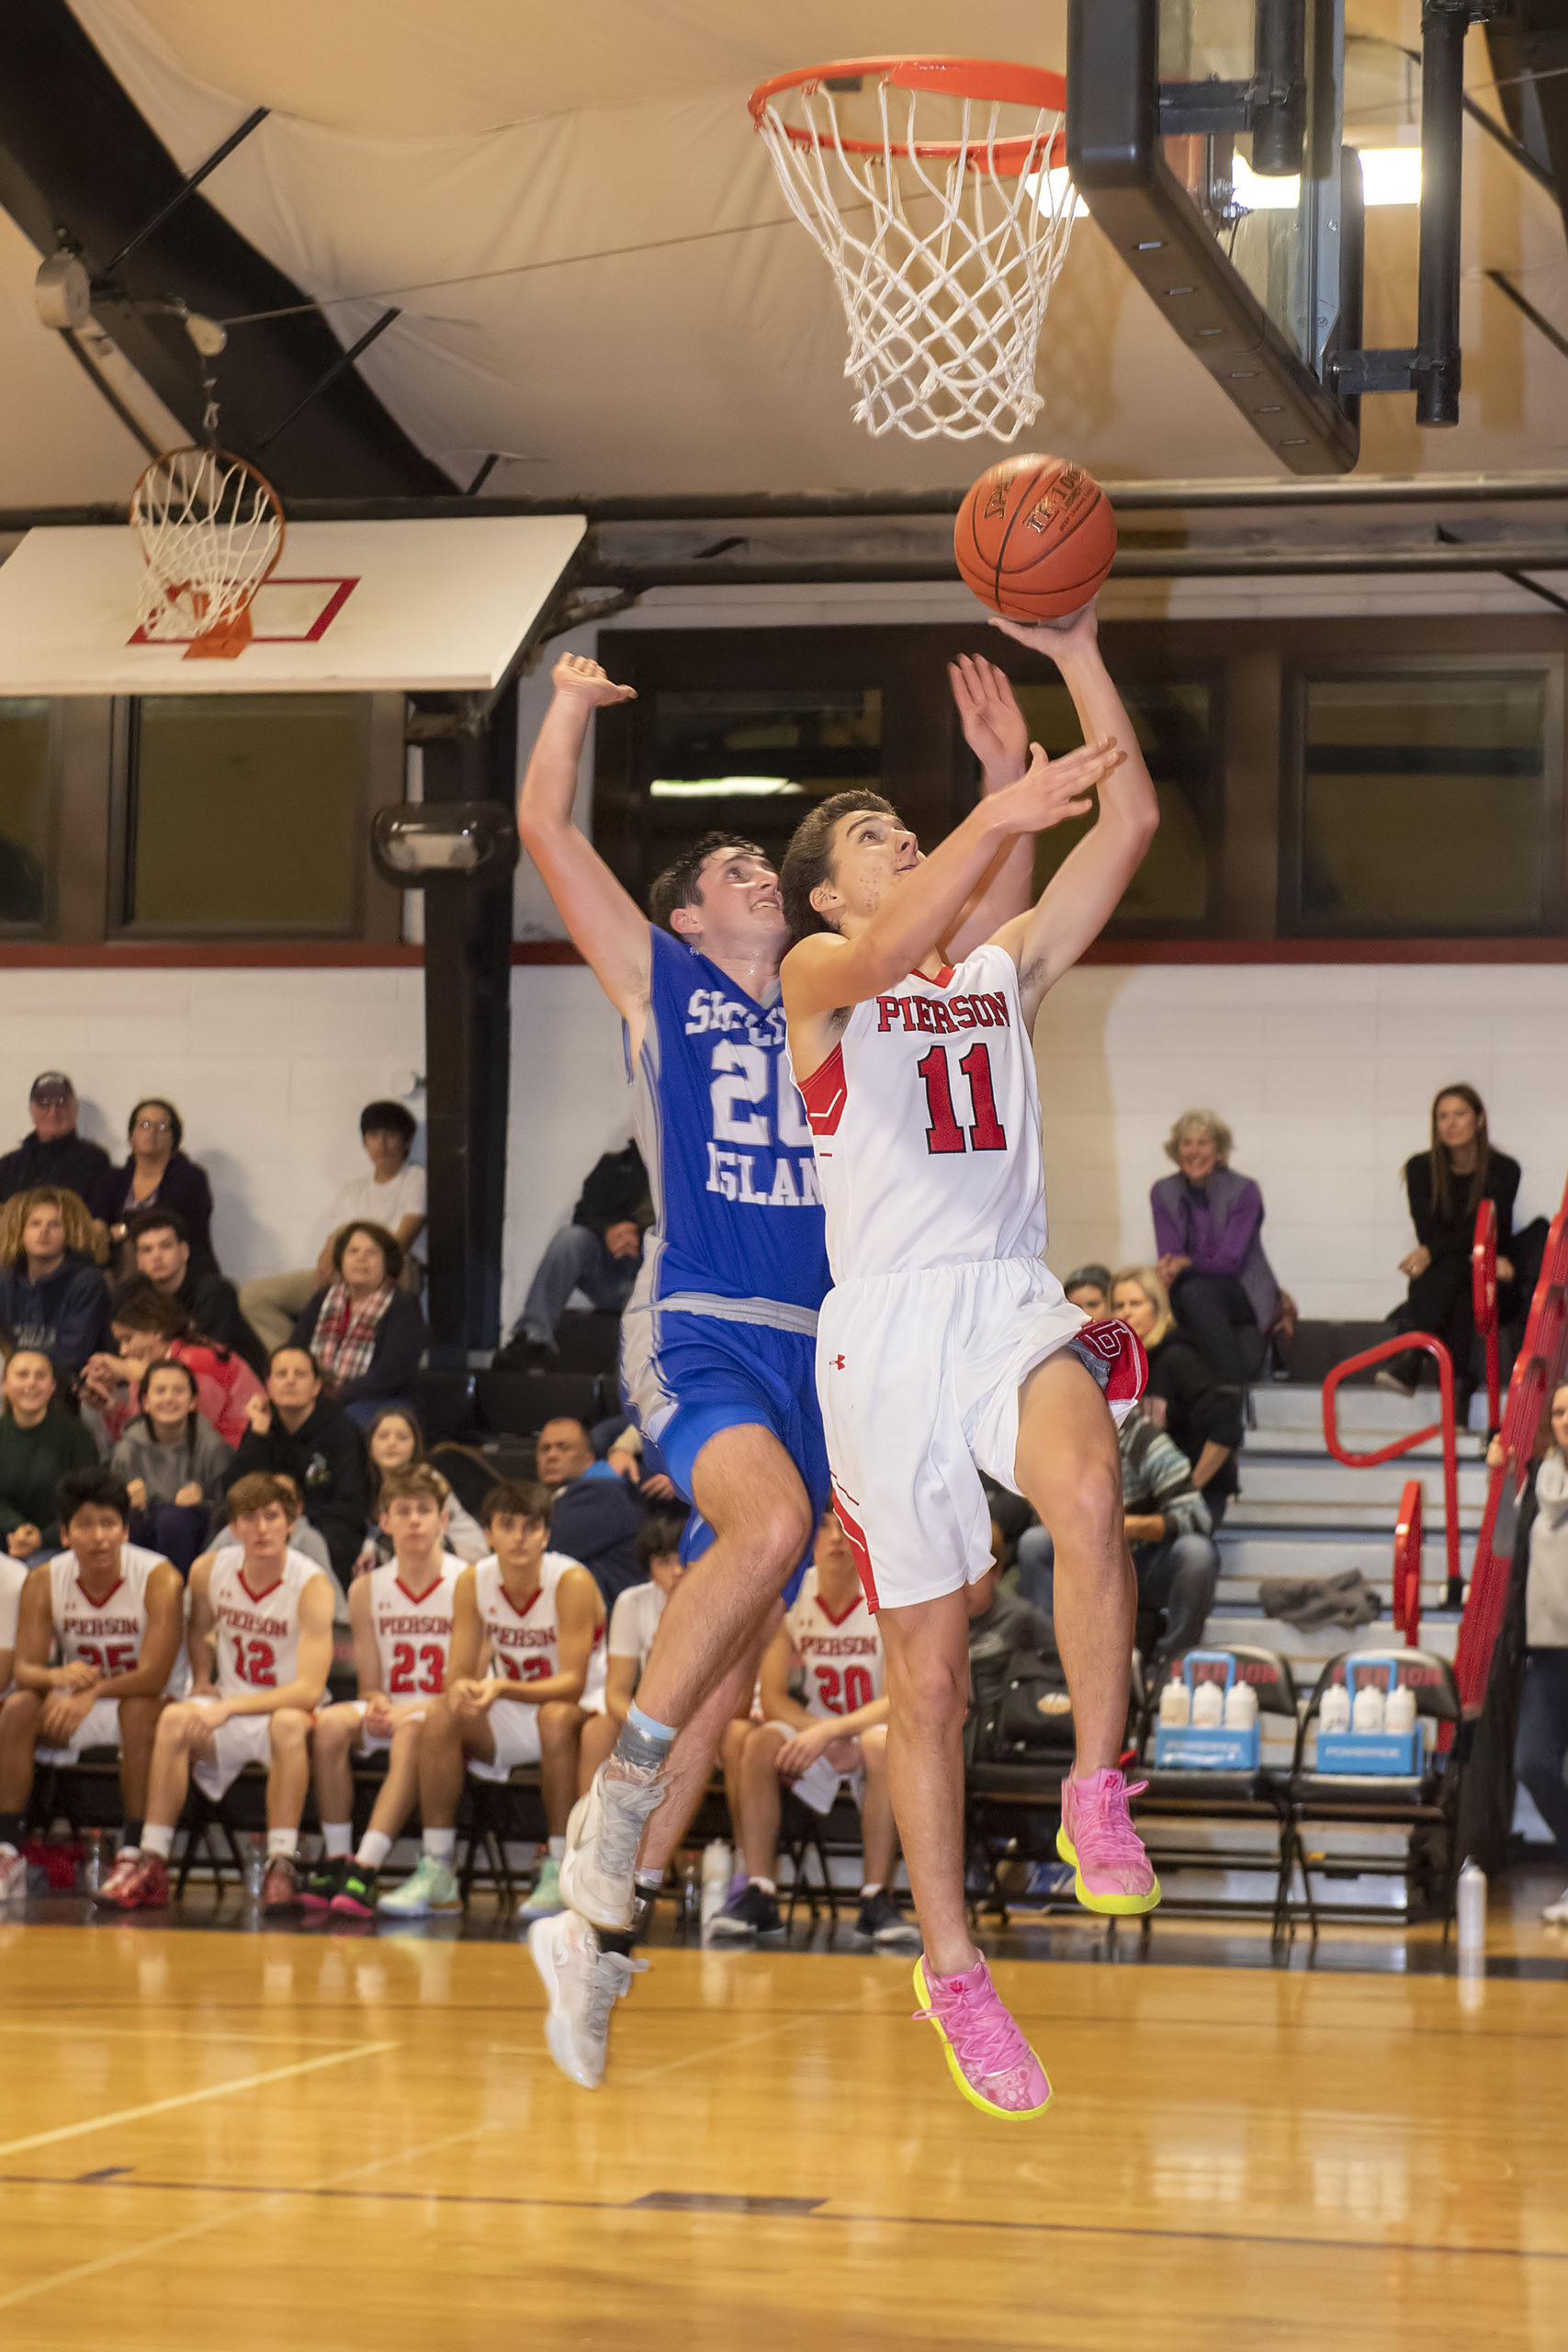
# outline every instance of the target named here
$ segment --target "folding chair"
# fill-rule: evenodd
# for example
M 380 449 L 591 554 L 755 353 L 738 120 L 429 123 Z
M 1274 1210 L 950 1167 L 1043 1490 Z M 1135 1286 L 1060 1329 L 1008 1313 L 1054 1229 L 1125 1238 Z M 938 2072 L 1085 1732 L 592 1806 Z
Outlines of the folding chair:
M 1251 1769 L 1207 1769 L 1190 1765 L 1161 1767 L 1153 1762 L 1160 1696 L 1168 1683 L 1182 1674 L 1184 1660 L 1179 1656 L 1164 1662 L 1145 1689 L 1136 1767 L 1130 1776 L 1148 1783 L 1137 1804 L 1137 1826 L 1158 1874 L 1179 1871 L 1235 1871 L 1252 1868 L 1249 1858 L 1165 1832 L 1165 1825 L 1197 1821 L 1264 1826 L 1274 1833 L 1274 1847 L 1266 1865 L 1275 1878 L 1273 1898 L 1163 1896 L 1159 1910 L 1177 1917 L 1270 1915 L 1275 1937 L 1287 1928 L 1292 1845 L 1287 1776 L 1262 1764 Z M 1275 1652 L 1247 1645 L 1204 1645 L 1216 1660 L 1234 1659 L 1235 1679 L 1255 1690 L 1260 1717 L 1276 1715 L 1296 1727 L 1300 1710 L 1289 1663 Z M 1194 1665 L 1195 1679 L 1223 1679 L 1224 1662 L 1211 1668 Z M 1144 1914 L 1141 1929 L 1146 1938 L 1158 1914 Z

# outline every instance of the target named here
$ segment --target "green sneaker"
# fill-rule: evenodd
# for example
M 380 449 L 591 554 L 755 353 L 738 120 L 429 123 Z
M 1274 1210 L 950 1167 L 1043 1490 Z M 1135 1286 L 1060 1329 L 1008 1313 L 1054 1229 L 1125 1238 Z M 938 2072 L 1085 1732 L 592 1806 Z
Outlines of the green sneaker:
M 529 1922 L 557 1915 L 566 1907 L 559 1888 L 559 1865 L 554 1859 L 546 1859 L 531 1894 L 520 1904 L 516 1917 L 520 1922 Z
M 406 1918 L 457 1914 L 462 1909 L 456 1874 L 451 1863 L 424 1854 L 412 1875 L 400 1886 L 379 1898 L 377 1908 L 383 1915 Z

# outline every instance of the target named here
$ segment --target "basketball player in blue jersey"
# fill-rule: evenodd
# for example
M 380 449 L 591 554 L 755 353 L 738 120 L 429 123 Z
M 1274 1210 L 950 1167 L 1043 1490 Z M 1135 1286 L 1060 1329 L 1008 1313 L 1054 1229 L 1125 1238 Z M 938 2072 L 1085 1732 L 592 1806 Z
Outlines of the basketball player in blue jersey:
M 646 918 L 570 819 L 580 757 L 594 709 L 632 698 L 593 662 L 567 654 L 551 673 L 555 695 L 530 759 L 519 805 L 519 831 L 577 945 L 621 1016 L 656 1217 L 623 1330 L 623 1381 L 630 1404 L 703 1522 L 685 1549 L 698 1556 L 667 1605 L 637 1698 L 612 1753 L 572 1814 L 559 1882 L 569 1910 L 535 1927 L 529 1945 L 551 2000 L 549 2044 L 563 2070 L 587 2087 L 600 2080 L 613 2002 L 630 1984 L 632 1936 L 705 1786 L 723 1730 L 749 1689 L 784 1589 L 804 1561 L 829 1489 L 813 1368 L 817 1311 L 829 1284 L 823 1221 L 806 1112 L 788 1071 L 776 974 L 788 940 L 775 871 L 755 843 L 710 833 L 657 879 Z M 975 662 L 956 668 L 953 692 L 989 790 L 1013 780 L 1028 763 L 1027 731 L 1001 673 Z M 1026 901 L 1032 854 L 1010 844 L 979 882 L 955 929 L 954 953 L 984 938 Z

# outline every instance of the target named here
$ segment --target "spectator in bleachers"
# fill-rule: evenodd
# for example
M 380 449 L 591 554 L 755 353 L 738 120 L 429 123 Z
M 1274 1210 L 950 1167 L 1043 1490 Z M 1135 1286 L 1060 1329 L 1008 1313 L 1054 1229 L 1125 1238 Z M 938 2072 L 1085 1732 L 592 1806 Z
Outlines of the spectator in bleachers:
M 1167 1431 L 1192 1466 L 1194 1481 L 1208 1506 L 1213 1524 L 1217 1527 L 1239 1485 L 1235 1458 L 1244 1436 L 1240 1392 L 1220 1387 L 1201 1351 L 1175 1321 L 1168 1292 L 1156 1268 L 1131 1266 L 1114 1275 L 1112 1310 L 1142 1340 L 1148 1359 L 1149 1377 L 1142 1405 L 1145 1418 Z
M 987 1574 L 968 1586 L 966 1594 L 969 1620 L 968 1637 L 972 1682 L 979 1667 L 989 1680 L 993 1668 L 999 1677 L 1012 1659 L 1023 1651 L 1055 1661 L 1058 1657 L 1051 1616 L 1020 1592 L 1009 1591 L 1002 1582 L 1008 1542 L 998 1522 L 991 1523 L 992 1564 Z
M 59 1531 L 55 1490 L 59 1478 L 68 1471 L 96 1465 L 98 1456 L 92 1436 L 78 1417 L 57 1403 L 55 1370 L 49 1357 L 40 1349 L 17 1349 L 7 1361 L 0 1388 L 0 1533 L 9 1558 L 25 1562 L 59 1548 Z
M 125 1818 L 122 1855 L 136 1856 L 163 1696 L 179 1654 L 185 1628 L 182 1587 L 170 1563 L 127 1543 L 128 1498 L 113 1472 L 96 1464 L 63 1476 L 57 1498 L 65 1549 L 57 1559 L 34 1567 L 21 1594 L 14 1660 L 17 1688 L 0 1711 L 0 1901 L 26 1888 L 20 1838 L 36 1756 L 69 1763 L 85 1749 L 105 1745 L 118 1749 Z
M 92 1219 L 76 1193 L 44 1186 L 14 1196 L 0 1211 L 0 1323 L 15 1345 L 43 1349 L 62 1380 L 74 1381 L 90 1356 L 102 1346 L 107 1328 L 107 1287 L 94 1261 Z
M 650 1515 L 637 1532 L 637 1555 L 645 1578 L 622 1589 L 608 1617 L 605 1688 L 596 1702 L 587 1702 L 591 1718 L 582 1730 L 579 1758 L 579 1792 L 585 1795 L 597 1766 L 608 1757 L 635 1698 L 666 1600 L 684 1572 L 679 1548 L 685 1521 L 680 1517 Z
M 1514 1551 L 1515 1572 L 1507 1607 L 1512 1625 L 1504 1627 L 1503 1646 L 1517 1639 L 1519 1566 L 1523 1565 L 1524 1674 L 1520 1691 L 1516 1756 L 1517 1773 L 1552 1837 L 1558 1868 L 1568 1870 L 1568 1782 L 1563 1775 L 1568 1748 L 1568 1382 L 1557 1386 L 1550 1404 L 1550 1442 L 1520 1498 Z M 1542 1917 L 1551 1925 L 1568 1927 L 1568 1889 L 1544 1908 Z M 1495 1440 L 1487 1460 L 1494 1469 L 1503 1461 L 1500 1440 Z
M 1200 1642 L 1218 1582 L 1219 1560 L 1208 1509 L 1194 1483 L 1191 1466 L 1170 1438 L 1136 1409 L 1122 1424 L 1119 1434 L 1125 1533 L 1136 1577 L 1139 1612 L 1163 1615 L 1164 1626 L 1154 1653 L 1159 1658 L 1178 1654 Z M 1047 1614 L 1054 1615 L 1054 1544 L 1046 1528 L 1036 1525 L 1019 1538 L 1017 1555 L 1020 1594 Z
M 370 1425 L 367 1441 L 369 1473 L 371 1525 L 355 1570 L 358 1575 L 391 1557 L 390 1541 L 379 1525 L 382 1482 L 392 1474 L 415 1467 L 426 1461 L 423 1430 L 415 1415 L 407 1408 L 392 1407 L 382 1409 Z M 485 1556 L 489 1547 L 482 1528 L 443 1478 L 446 1490 L 446 1519 L 444 1541 L 446 1549 L 469 1565 Z
M 108 1228 L 110 1241 L 118 1251 L 127 1242 L 132 1221 L 153 1207 L 178 1216 L 197 1270 L 215 1268 L 210 1232 L 212 1196 L 206 1170 L 183 1154 L 183 1123 L 175 1107 L 162 1098 L 149 1098 L 135 1104 L 127 1127 L 130 1150 L 124 1167 L 114 1173 L 108 1191 Z
M 370 1163 L 370 1173 L 349 1180 L 333 1197 L 326 1215 L 315 1266 L 254 1280 L 243 1285 L 240 1302 L 243 1312 L 269 1349 L 283 1345 L 315 1293 L 330 1284 L 334 1272 L 333 1250 L 344 1229 L 356 1221 L 382 1227 L 392 1235 L 403 1255 L 402 1284 L 418 1295 L 424 1272 L 418 1251 L 427 1212 L 426 1170 L 410 1158 L 418 1125 L 403 1104 L 380 1099 L 365 1106 L 360 1121 L 362 1145 Z
M 1179 1170 L 1152 1186 L 1151 1199 L 1159 1274 L 1167 1285 L 1178 1320 L 1190 1333 L 1220 1383 L 1238 1389 L 1258 1376 L 1267 1338 L 1278 1330 L 1284 1339 L 1294 1325 L 1296 1307 L 1277 1282 L 1261 1244 L 1264 1206 L 1258 1184 L 1231 1169 L 1232 1131 L 1213 1109 L 1193 1109 L 1178 1117 L 1163 1148 Z
M 355 1220 L 339 1230 L 333 1250 L 333 1280 L 311 1297 L 294 1327 L 291 1344 L 313 1356 L 328 1396 L 363 1429 L 387 1406 L 408 1404 L 429 1335 L 417 1298 L 398 1285 L 403 1263 L 400 1244 L 385 1227 Z
M 1109 1319 L 1111 1312 L 1111 1298 L 1112 1277 L 1109 1269 L 1098 1263 L 1089 1263 L 1070 1272 L 1064 1285 L 1064 1292 L 1069 1303 L 1081 1308 L 1094 1324 Z
M 584 1424 L 563 1416 L 546 1423 L 536 1441 L 536 1476 L 552 1494 L 551 1546 L 589 1568 L 607 1608 L 642 1576 L 636 1542 L 644 1513 L 612 1461 L 596 1461 Z
M 196 1262 L 187 1229 L 178 1213 L 162 1206 L 140 1212 L 127 1227 L 127 1239 L 133 1248 L 133 1272 L 182 1306 L 193 1328 L 211 1341 L 242 1356 L 260 1379 L 265 1379 L 268 1353 L 242 1313 L 235 1287 L 213 1265 Z
M 118 1294 L 111 1306 L 110 1346 L 90 1358 L 82 1374 L 83 1403 L 96 1415 L 108 1447 L 118 1442 L 138 1409 L 137 1388 L 150 1364 L 165 1359 L 186 1365 L 195 1378 L 199 1409 L 228 1447 L 237 1446 L 249 1426 L 247 1409 L 252 1398 L 264 1393 L 263 1383 L 243 1358 L 196 1329 L 176 1297 L 137 1276 Z
M 1483 1099 L 1466 1083 L 1440 1091 L 1432 1103 L 1430 1146 L 1406 1161 L 1403 1176 L 1417 1244 L 1398 1264 L 1408 1283 L 1406 1301 L 1390 1317 L 1397 1329 L 1429 1332 L 1449 1345 L 1457 1382 L 1468 1396 L 1474 1331 L 1472 1262 L 1476 1211 L 1483 1198 L 1495 1204 L 1497 1271 L 1500 1288 L 1511 1283 L 1515 1271 L 1513 1215 L 1522 1171 L 1517 1160 L 1491 1147 Z M 1424 1374 L 1436 1381 L 1436 1366 L 1423 1351 L 1392 1359 L 1376 1375 L 1377 1385 L 1412 1396 Z
M 62 1071 L 46 1071 L 34 1079 L 28 1102 L 33 1132 L 15 1149 L 0 1158 L 0 1204 L 20 1193 L 44 1187 L 74 1193 L 96 1218 L 104 1216 L 112 1172 L 107 1152 L 77 1134 L 78 1102 L 71 1078 Z
M 626 1307 L 640 1267 L 644 1237 L 654 1219 L 647 1170 L 635 1140 L 619 1151 L 604 1154 L 589 1173 L 569 1226 L 551 1237 L 531 1283 L 520 1317 L 497 1363 L 504 1368 L 545 1367 L 557 1352 L 557 1326 L 572 1291 L 581 1289 L 597 1308 L 620 1315 Z
M 213 1512 L 223 1498 L 223 1474 L 233 1453 L 199 1409 L 199 1384 L 190 1364 L 173 1359 L 150 1363 L 137 1387 L 140 1413 L 130 1420 L 113 1449 L 109 1466 L 126 1484 L 130 1504 L 130 1541 L 159 1552 L 186 1575 L 205 1547 Z
M 353 1420 L 325 1396 L 315 1362 L 307 1351 L 290 1344 L 274 1352 L 265 1394 L 253 1399 L 246 1415 L 251 1424 L 222 1476 L 228 1492 L 253 1473 L 282 1474 L 292 1480 L 302 1502 L 305 1521 L 321 1538 L 335 1577 L 346 1594 L 368 1513 L 364 1440 Z M 299 1529 L 289 1537 L 294 1549 L 306 1550 Z

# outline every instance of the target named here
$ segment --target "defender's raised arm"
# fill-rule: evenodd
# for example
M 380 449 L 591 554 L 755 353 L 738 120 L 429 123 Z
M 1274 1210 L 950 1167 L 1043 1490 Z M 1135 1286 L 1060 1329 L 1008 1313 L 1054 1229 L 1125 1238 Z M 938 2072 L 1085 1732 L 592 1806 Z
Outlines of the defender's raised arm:
M 571 819 L 581 756 L 593 710 L 635 698 L 635 690 L 612 683 L 598 663 L 570 652 L 558 659 L 551 673 L 555 695 L 533 748 L 519 797 L 518 824 L 522 844 L 540 872 L 573 941 L 631 1032 L 634 1057 L 639 1046 L 649 998 L 650 954 L 648 920 Z

